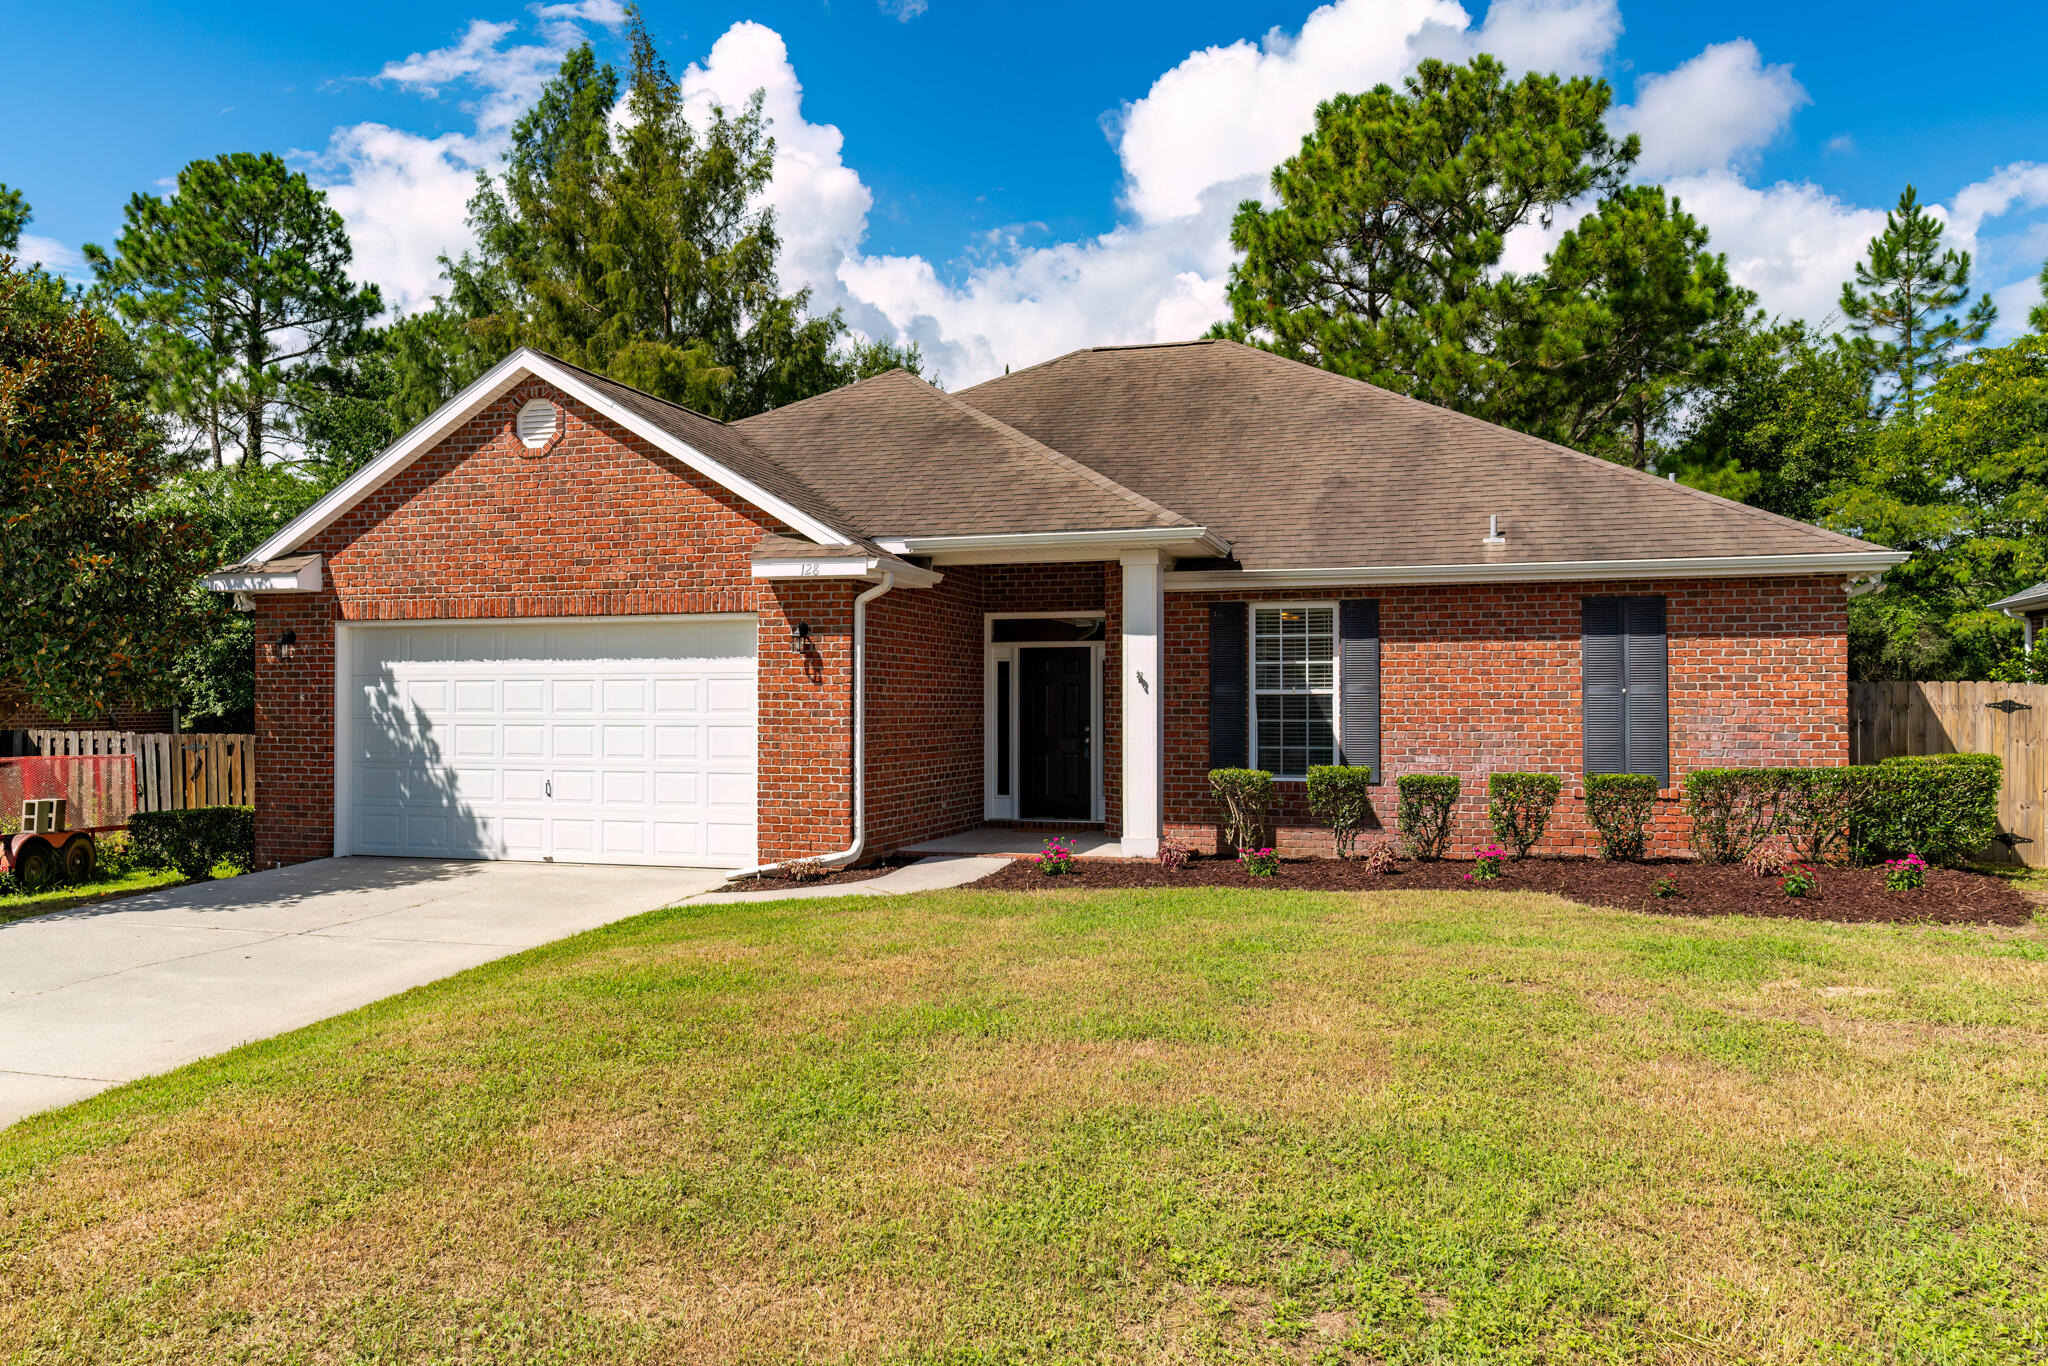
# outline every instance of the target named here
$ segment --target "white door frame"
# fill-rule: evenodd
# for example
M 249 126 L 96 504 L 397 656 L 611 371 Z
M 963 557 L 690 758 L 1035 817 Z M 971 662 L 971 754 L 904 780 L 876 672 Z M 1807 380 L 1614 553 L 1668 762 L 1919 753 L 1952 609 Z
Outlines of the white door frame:
M 1021 675 L 1019 652 L 1035 648 L 1090 649 L 1092 712 L 1090 750 L 1092 794 L 1090 822 L 1101 822 L 1106 818 L 1103 774 L 1104 731 L 1103 726 L 1105 641 L 993 642 L 995 620 L 1060 619 L 1080 618 L 1106 620 L 1106 611 L 1040 611 L 984 613 L 984 820 L 1022 820 L 1017 814 L 1020 747 L 1018 692 Z M 1001 797 L 996 792 L 997 748 L 997 662 L 1010 662 L 1009 745 L 1011 760 L 1011 793 Z
M 335 858 L 352 854 L 351 822 L 352 664 L 356 633 L 381 630 L 477 627 L 547 624 L 603 624 L 758 620 L 758 613 L 728 612 L 724 613 L 529 617 L 427 618 L 420 619 L 335 621 L 333 625 L 333 736 L 332 767 L 334 800 L 332 849 Z M 758 767 L 758 685 L 757 681 L 757 763 Z

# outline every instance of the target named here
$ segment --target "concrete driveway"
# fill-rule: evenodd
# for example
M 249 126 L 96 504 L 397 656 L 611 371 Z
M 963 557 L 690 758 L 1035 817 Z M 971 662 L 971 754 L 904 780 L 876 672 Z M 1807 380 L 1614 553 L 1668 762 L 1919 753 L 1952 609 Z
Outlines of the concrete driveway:
M 513 952 L 676 902 L 723 884 L 723 874 L 707 870 L 363 858 L 325 860 L 0 924 L 0 1125 L 247 1042 L 287 1031 Z

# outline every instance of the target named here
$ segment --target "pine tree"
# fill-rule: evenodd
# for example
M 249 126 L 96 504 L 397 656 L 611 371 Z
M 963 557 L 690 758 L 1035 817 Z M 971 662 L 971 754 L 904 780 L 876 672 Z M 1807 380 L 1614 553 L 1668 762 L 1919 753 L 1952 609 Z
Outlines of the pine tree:
M 18 249 L 21 235 L 32 218 L 31 210 L 20 191 L 0 182 L 0 252 L 13 252 Z
M 877 354 L 842 351 L 845 328 L 838 312 L 810 316 L 808 290 L 783 291 L 776 270 L 781 241 L 773 211 L 759 204 L 773 171 L 774 149 L 758 92 L 737 112 L 715 107 L 696 120 L 635 9 L 622 120 L 611 121 L 621 79 L 583 46 L 571 52 L 532 110 L 514 126 L 512 151 L 502 178 L 481 177 L 470 211 L 479 247 L 446 266 L 452 307 L 473 321 L 483 349 L 492 356 L 528 344 L 605 375 L 716 416 L 735 419 L 844 384 Z
M 262 464 L 275 437 L 294 428 L 308 368 L 347 347 L 382 306 L 375 286 L 356 286 L 347 275 L 353 252 L 341 217 L 309 181 L 274 154 L 235 153 L 187 164 L 168 198 L 136 194 L 127 206 L 124 229 L 112 252 L 93 244 L 84 249 L 115 309 L 134 327 L 142 355 L 155 380 L 154 406 L 195 428 L 218 466 L 229 443 L 239 444 L 242 465 Z
M 1912 421 L 1923 394 L 1953 361 L 1957 350 L 1981 341 L 1996 318 L 1996 307 L 1987 293 L 1958 318 L 1954 311 L 1968 299 L 1972 263 L 1969 253 L 1942 249 L 1943 224 L 1918 204 L 1916 188 L 1908 184 L 1881 234 L 1871 240 L 1866 260 L 1857 264 L 1854 281 L 1843 284 L 1840 306 L 1853 336 L 1851 343 L 1875 379 L 1888 378 L 1892 390 L 1879 398 L 1882 405 L 1896 404 L 1904 419 Z
M 2038 279 L 2044 302 L 2036 305 L 2029 311 L 2028 320 L 2029 329 L 2037 333 L 2048 333 L 2048 263 L 2044 263 Z

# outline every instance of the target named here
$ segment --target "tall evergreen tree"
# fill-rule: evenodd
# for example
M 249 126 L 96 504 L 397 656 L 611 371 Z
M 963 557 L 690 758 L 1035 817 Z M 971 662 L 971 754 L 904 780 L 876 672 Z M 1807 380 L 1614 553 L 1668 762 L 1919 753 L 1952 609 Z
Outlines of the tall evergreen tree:
M 1631 186 L 1615 193 L 1563 235 L 1531 289 L 1523 336 L 1507 338 L 1503 351 L 1517 367 L 1499 416 L 1508 424 L 1638 468 L 1648 468 L 1652 442 L 1689 400 L 1717 382 L 1728 366 L 1730 349 L 1741 337 L 1756 295 L 1730 282 L 1724 257 L 1707 251 L 1708 230 L 1657 186 Z
M 382 306 L 377 289 L 348 279 L 352 250 L 342 219 L 317 189 L 274 154 L 235 153 L 188 164 L 167 199 L 136 194 L 127 206 L 124 229 L 112 252 L 91 244 L 84 251 L 118 312 L 132 325 L 153 380 L 155 405 L 193 429 L 218 466 L 230 445 L 238 446 L 242 465 L 261 464 L 279 436 L 290 436 L 307 399 L 304 384 L 310 368 L 347 347 Z
M 1314 130 L 1271 177 L 1277 207 L 1246 200 L 1233 222 L 1232 243 L 1244 256 L 1231 270 L 1228 293 L 1232 317 L 1216 331 L 1432 402 L 1491 416 L 1513 358 L 1498 345 L 1504 330 L 1517 322 L 1526 283 L 1497 272 L 1508 231 L 1591 193 L 1614 191 L 1639 153 L 1636 138 L 1613 139 L 1603 122 L 1613 95 L 1605 81 L 1531 74 L 1512 82 L 1500 62 L 1484 55 L 1463 66 L 1424 60 L 1400 92 L 1382 84 L 1366 94 L 1337 96 L 1318 107 Z
M 514 126 L 512 150 L 502 178 L 482 176 L 470 209 L 479 247 L 447 264 L 453 306 L 474 320 L 486 351 L 498 354 L 522 343 L 716 416 L 737 418 L 832 388 L 848 379 L 853 360 L 838 349 L 845 329 L 837 313 L 810 317 L 808 290 L 783 291 L 776 276 L 780 241 L 773 212 L 758 203 L 772 175 L 774 151 L 758 93 L 738 112 L 715 108 L 694 124 L 683 97 L 635 9 L 623 118 L 612 123 L 621 81 L 584 46 L 571 52 L 532 110 Z
M 1876 396 L 1882 407 L 1896 406 L 1908 422 L 1914 418 L 1923 393 L 1952 362 L 1957 348 L 1981 341 L 1996 318 L 1996 307 L 1987 293 L 1958 317 L 1954 311 L 1968 299 L 1972 264 L 1969 253 L 1942 248 L 1943 224 L 1918 203 L 1916 189 L 1908 184 L 1881 234 L 1871 240 L 1865 260 L 1857 264 L 1853 281 L 1844 283 L 1839 304 L 1853 338 L 1852 345 L 1876 379 L 1890 383 L 1890 392 Z
M 2028 315 L 2028 328 L 2037 333 L 2048 333 L 2048 263 L 2045 263 L 2037 280 L 2043 296 L 2043 302 L 2032 307 Z
M 18 249 L 22 233 L 32 218 L 32 213 L 21 192 L 0 182 L 0 252 L 13 252 Z

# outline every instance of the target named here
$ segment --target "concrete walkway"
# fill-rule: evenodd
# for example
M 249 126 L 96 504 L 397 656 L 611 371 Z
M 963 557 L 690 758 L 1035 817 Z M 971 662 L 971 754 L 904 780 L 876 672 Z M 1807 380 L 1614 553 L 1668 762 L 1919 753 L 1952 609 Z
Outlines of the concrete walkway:
M 948 889 L 976 881 L 1006 867 L 1011 859 L 995 857 L 938 856 L 924 858 L 912 864 L 864 881 L 810 887 L 794 890 L 767 890 L 707 893 L 688 898 L 688 905 L 739 904 L 755 901 L 822 898 L 861 895 L 897 895 Z
M 331 859 L 91 905 L 0 925 L 0 1125 L 247 1042 L 290 1030 L 505 955 L 722 887 L 723 874 L 709 870 L 369 858 Z

